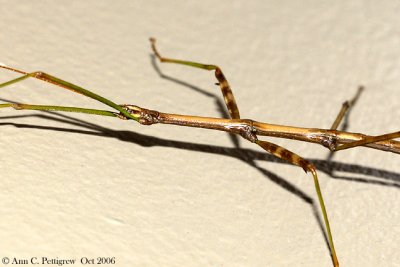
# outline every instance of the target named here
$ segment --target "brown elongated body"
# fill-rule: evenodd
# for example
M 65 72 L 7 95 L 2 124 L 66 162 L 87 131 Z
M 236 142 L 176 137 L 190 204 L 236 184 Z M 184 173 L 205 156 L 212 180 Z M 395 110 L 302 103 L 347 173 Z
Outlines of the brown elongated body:
M 266 136 L 290 139 L 320 144 L 335 152 L 338 145 L 351 143 L 353 142 L 371 139 L 370 142 L 366 142 L 357 146 L 364 146 L 376 149 L 400 154 L 400 142 L 395 140 L 374 141 L 374 137 L 363 134 L 329 129 L 308 128 L 270 124 L 247 119 L 227 119 L 176 114 L 164 113 L 139 107 L 134 105 L 122 105 L 127 111 L 134 115 L 138 115 L 141 119 L 138 121 L 142 124 L 147 125 L 158 123 L 210 129 L 239 134 L 249 141 L 254 142 L 257 138 L 254 136 Z M 395 136 L 400 135 L 400 131 L 390 134 Z

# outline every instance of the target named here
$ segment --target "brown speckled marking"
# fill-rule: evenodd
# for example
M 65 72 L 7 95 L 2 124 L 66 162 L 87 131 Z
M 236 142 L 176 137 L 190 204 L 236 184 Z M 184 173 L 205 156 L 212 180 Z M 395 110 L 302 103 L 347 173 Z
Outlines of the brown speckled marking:
M 268 152 L 277 157 L 302 168 L 306 171 L 312 171 L 314 168 L 312 164 L 308 161 L 304 159 L 296 154 L 282 147 L 272 143 L 265 141 L 263 141 L 257 140 L 256 143 Z
M 219 85 L 221 89 L 224 99 L 226 105 L 228 109 L 230 115 L 232 119 L 240 119 L 240 115 L 239 110 L 237 106 L 236 101 L 233 94 L 229 84 L 224 75 L 219 67 L 215 67 L 215 75 L 218 81 L 219 81 Z

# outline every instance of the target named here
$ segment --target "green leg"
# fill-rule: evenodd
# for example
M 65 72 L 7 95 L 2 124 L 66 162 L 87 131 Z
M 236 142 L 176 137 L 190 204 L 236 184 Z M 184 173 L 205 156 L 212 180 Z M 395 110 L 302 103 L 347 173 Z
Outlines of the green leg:
M 83 95 L 98 101 L 104 104 L 113 108 L 118 111 L 124 116 L 129 119 L 138 120 L 138 117 L 134 116 L 128 112 L 120 106 L 110 100 L 103 97 L 88 90 L 68 82 L 48 74 L 43 72 L 35 72 L 29 73 L 19 70 L 3 66 L 0 66 L 0 68 L 10 70 L 24 75 L 17 78 L 0 84 L 0 88 L 2 88 L 22 81 L 30 77 L 34 78 L 51 83 L 58 86 Z
M 0 108 L 13 108 L 17 110 L 30 110 L 51 111 L 58 111 L 69 112 L 82 113 L 96 115 L 115 117 L 126 118 L 117 113 L 113 112 L 104 110 L 90 109 L 75 107 L 58 106 L 40 105 L 21 104 L 13 103 L 7 103 L 3 104 L 0 104 Z

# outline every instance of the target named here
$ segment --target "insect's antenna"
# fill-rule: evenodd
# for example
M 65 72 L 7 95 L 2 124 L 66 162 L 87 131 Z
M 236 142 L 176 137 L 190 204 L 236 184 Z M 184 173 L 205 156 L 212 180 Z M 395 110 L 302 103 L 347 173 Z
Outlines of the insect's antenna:
M 62 88 L 67 89 L 75 93 L 81 94 L 88 97 L 98 101 L 120 112 L 122 116 L 128 119 L 138 120 L 137 116 L 128 112 L 120 106 L 108 99 L 99 95 L 88 90 L 68 82 L 46 73 L 38 71 L 30 73 L 20 70 L 0 65 L 0 69 L 1 68 L 22 74 L 24 75 L 17 78 L 0 84 L 0 88 L 8 86 L 12 84 L 20 82 L 28 78 L 35 78 L 55 85 Z

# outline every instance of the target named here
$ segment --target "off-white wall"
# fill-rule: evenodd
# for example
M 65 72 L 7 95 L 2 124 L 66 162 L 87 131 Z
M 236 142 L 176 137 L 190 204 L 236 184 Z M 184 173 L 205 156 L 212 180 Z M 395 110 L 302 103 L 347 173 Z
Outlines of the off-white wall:
M 51 258 L 116 257 L 116 266 L 331 266 L 329 251 L 314 212 L 320 214 L 311 177 L 297 167 L 275 162 L 255 146 L 242 141 L 238 151 L 226 133 L 159 125 L 147 127 L 128 121 L 77 114 L 54 114 L 3 109 L 0 115 L 1 178 L 0 187 L 0 257 L 27 259 L 45 256 Z M 400 97 L 400 4 L 396 1 L 146 1 L 1 1 L 0 32 L 0 62 L 27 71 L 42 70 L 92 90 L 119 103 L 128 103 L 167 112 L 221 117 L 216 101 L 220 96 L 212 73 L 180 66 L 155 64 L 168 79 L 161 79 L 152 64 L 148 37 L 158 37 L 160 51 L 166 56 L 218 64 L 222 67 L 232 86 L 243 117 L 272 123 L 310 127 L 329 128 L 343 101 L 352 96 L 361 83 L 367 88 L 351 114 L 349 130 L 373 135 L 399 130 Z M 328 151 L 316 145 L 268 138 L 314 161 L 319 169 L 320 181 L 330 217 L 341 266 L 400 266 L 399 244 L 400 240 L 400 157 L 395 154 L 360 148 L 340 152 L 328 163 Z M 1 90 L 1 98 L 27 103 L 105 108 L 93 101 L 39 81 L 31 80 Z M 12 72 L 0 71 L 1 82 L 16 77 Z M 312 199 L 315 207 L 304 199 Z

